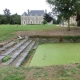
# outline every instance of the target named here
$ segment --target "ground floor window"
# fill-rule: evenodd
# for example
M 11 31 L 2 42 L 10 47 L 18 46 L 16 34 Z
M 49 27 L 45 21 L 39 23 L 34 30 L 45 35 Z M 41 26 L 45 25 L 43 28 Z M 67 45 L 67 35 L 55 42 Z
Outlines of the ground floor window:
M 26 25 L 26 21 L 23 21 L 23 24 Z
M 30 21 L 30 24 L 33 24 L 33 21 Z

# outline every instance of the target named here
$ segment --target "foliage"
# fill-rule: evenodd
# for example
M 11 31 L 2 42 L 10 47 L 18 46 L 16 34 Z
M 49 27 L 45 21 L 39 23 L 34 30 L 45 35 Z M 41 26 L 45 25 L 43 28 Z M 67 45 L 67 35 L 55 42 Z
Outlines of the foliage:
M 3 79 L 4 80 L 24 80 L 24 77 L 22 76 L 10 74 L 10 75 L 5 76 Z
M 10 14 L 11 14 L 9 9 L 5 8 L 7 9 L 3 10 L 4 12 L 4 14 L 6 18 L 7 23 L 11 22 L 10 21 Z
M 61 75 L 62 77 L 66 77 L 70 75 L 68 75 L 68 70 L 66 69 L 62 69 L 61 71 Z
M 57 24 L 57 21 L 54 17 L 53 20 L 53 24 Z
M 60 24 L 61 22 L 62 16 L 60 14 L 56 16 L 58 17 L 57 21 L 57 24 Z
M 1 62 L 5 62 L 8 61 L 11 57 L 9 55 L 7 56 L 1 60 L 3 61 Z
M 80 69 L 80 64 L 78 64 L 77 67 L 78 68 Z
M 42 22 L 44 25 L 48 23 L 47 22 L 46 20 L 42 20 L 44 21 Z
M 29 54 L 32 54 L 34 51 L 34 49 L 31 49 L 29 52 Z
M 16 14 L 18 13 L 11 15 L 11 14 L 9 9 L 4 9 L 6 10 L 2 10 L 4 11 L 4 15 L 0 15 L 0 24 L 20 24 L 21 22 L 20 15 Z
M 77 13 L 77 17 L 76 20 L 77 22 L 80 21 L 80 13 Z
M 71 17 L 77 14 L 77 10 L 76 9 L 80 7 L 76 5 L 79 5 L 76 0 L 47 0 L 47 2 L 53 6 L 53 10 L 56 14 L 60 14 L 62 17 L 63 18 L 68 21 L 68 30 L 70 30 L 70 22 L 69 24 L 70 20 L 69 22 L 70 18 Z
M 12 22 L 11 20 L 12 24 L 20 24 L 21 20 L 20 19 L 20 15 L 18 15 L 17 13 L 11 16 Z
M 11 14 L 9 9 L 5 8 L 7 9 L 3 10 L 4 11 L 4 15 L 9 16 L 11 15 L 9 14 Z
M 46 13 L 47 14 L 45 14 L 43 19 L 47 21 L 47 22 L 51 22 L 53 19 L 50 15 Z
M 80 36 L 64 36 L 63 39 L 69 40 L 73 40 L 73 42 L 76 42 L 79 38 L 80 40 Z
M 77 26 L 80 26 L 80 21 L 78 21 L 77 24 Z

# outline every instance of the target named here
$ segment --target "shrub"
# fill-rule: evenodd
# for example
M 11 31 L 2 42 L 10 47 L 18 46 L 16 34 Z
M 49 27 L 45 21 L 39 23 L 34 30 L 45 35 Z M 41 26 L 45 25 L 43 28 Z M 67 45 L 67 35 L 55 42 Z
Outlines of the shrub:
M 80 36 L 64 36 L 63 38 L 67 40 L 68 40 L 72 39 L 75 43 L 79 38 L 80 40 Z
M 11 57 L 9 55 L 7 56 L 1 60 L 3 61 L 1 62 L 5 62 L 8 61 Z
M 77 23 L 77 27 L 78 25 L 80 28 L 80 21 L 78 21 Z
M 42 20 L 44 21 L 42 22 L 44 25 L 48 23 L 47 22 L 46 20 Z

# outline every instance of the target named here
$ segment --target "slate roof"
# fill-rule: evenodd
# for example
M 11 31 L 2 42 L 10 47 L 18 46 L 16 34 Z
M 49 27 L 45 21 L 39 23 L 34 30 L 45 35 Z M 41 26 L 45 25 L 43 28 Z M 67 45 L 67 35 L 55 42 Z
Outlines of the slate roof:
M 28 15 L 28 16 L 32 15 L 30 16 L 37 16 L 35 15 L 40 16 L 45 14 L 44 10 L 31 10 Z
M 29 11 L 28 15 L 25 11 L 22 15 L 23 16 L 44 16 L 45 13 L 44 10 L 32 10 L 30 11 Z
M 25 12 L 21 15 L 23 16 L 27 16 L 29 15 Z

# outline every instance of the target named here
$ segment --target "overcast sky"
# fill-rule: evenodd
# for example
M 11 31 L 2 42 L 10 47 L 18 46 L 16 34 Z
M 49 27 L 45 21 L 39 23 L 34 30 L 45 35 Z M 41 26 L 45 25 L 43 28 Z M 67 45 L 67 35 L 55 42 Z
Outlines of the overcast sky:
M 31 10 L 43 10 L 47 9 L 47 12 L 51 11 L 50 7 L 49 6 L 46 2 L 46 0 L 0 0 L 0 14 L 3 14 L 3 10 L 6 8 L 8 8 L 10 10 L 11 14 L 13 14 L 17 13 L 21 15 L 22 13 L 26 11 L 26 13 L 28 9 Z

